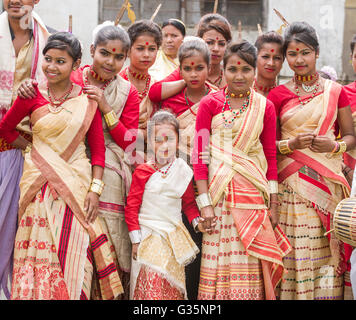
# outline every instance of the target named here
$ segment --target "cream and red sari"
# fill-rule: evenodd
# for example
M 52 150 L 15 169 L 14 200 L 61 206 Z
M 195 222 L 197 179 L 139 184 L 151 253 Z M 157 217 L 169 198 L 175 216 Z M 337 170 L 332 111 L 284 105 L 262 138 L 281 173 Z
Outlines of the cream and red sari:
M 239 118 L 235 120 L 232 129 L 225 129 L 222 114 L 217 115 L 212 119 L 210 146 L 211 159 L 209 166 L 209 191 L 212 198 L 215 215 L 218 219 L 215 231 L 212 235 L 205 233 L 203 239 L 201 270 L 198 299 L 248 300 L 275 299 L 274 289 L 282 278 L 284 270 L 282 259 L 291 249 L 288 241 L 278 225 L 273 231 L 269 216 L 269 198 L 270 194 L 266 177 L 267 163 L 259 137 L 262 131 L 266 103 L 266 99 L 253 91 L 253 96 L 248 110 Z
M 332 232 L 329 237 L 324 236 L 325 232 L 332 229 L 332 216 L 337 205 L 344 197 L 348 196 L 350 188 L 342 172 L 342 155 L 337 156 L 325 153 L 314 153 L 310 149 L 296 150 L 288 155 L 280 155 L 278 159 L 280 210 L 280 223 L 294 249 L 283 261 L 288 272 L 285 282 L 281 283 L 280 292 L 280 299 L 343 299 L 343 277 L 337 277 L 335 272 L 341 258 L 342 248 L 340 242 L 336 240 Z M 290 139 L 304 132 L 313 132 L 321 136 L 326 136 L 333 140 L 335 139 L 333 128 L 338 112 L 338 102 L 341 86 L 331 81 L 327 80 L 324 87 L 324 92 L 318 95 L 303 107 L 296 96 L 280 109 L 281 140 Z
M 95 103 L 88 101 L 85 94 L 67 101 L 62 105 L 64 109 L 56 114 L 50 113 L 46 105 L 35 110 L 31 115 L 33 138 L 33 146 L 31 152 L 25 155 L 24 172 L 20 183 L 19 224 L 15 242 L 14 265 L 12 291 L 12 299 L 78 300 L 91 298 L 92 280 L 95 275 L 100 283 L 100 293 L 102 299 L 113 299 L 123 292 L 121 284 L 110 248 L 111 244 L 98 219 L 92 224 L 86 224 L 85 219 L 84 203 L 91 181 L 91 165 L 86 155 L 84 141 L 97 107 Z

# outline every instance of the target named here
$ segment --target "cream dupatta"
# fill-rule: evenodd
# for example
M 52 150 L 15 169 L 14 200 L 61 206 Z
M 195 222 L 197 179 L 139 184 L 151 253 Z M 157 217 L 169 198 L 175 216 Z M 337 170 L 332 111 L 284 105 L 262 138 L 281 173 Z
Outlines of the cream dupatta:
M 66 267 L 63 273 L 70 299 L 79 299 L 85 283 L 85 294 L 90 297 L 91 276 L 83 269 L 86 263 L 88 246 L 92 248 L 96 270 L 98 274 L 103 299 L 112 299 L 122 293 L 122 286 L 116 270 L 107 239 L 97 219 L 92 225 L 85 222 L 84 202 L 89 189 L 91 178 L 91 165 L 85 153 L 85 137 L 97 109 L 96 103 L 87 100 L 86 94 L 67 101 L 62 105 L 64 109 L 58 114 L 50 113 L 46 105 L 34 111 L 31 116 L 33 135 L 33 146 L 31 152 L 25 156 L 24 171 L 20 184 L 21 195 L 20 199 L 19 220 L 25 215 L 32 214 L 26 210 L 43 185 L 48 182 L 54 200 L 51 205 L 55 207 L 63 203 L 69 206 L 75 216 L 68 241 L 69 247 L 66 253 L 65 262 Z M 64 222 L 60 217 L 56 216 L 56 210 L 47 210 L 47 217 L 52 233 L 55 246 L 59 250 L 61 232 L 56 231 L 62 229 Z
M 337 204 L 345 197 L 349 195 L 350 188 L 342 172 L 342 156 L 325 153 L 314 153 L 309 148 L 301 150 L 294 150 L 290 155 L 279 155 L 278 161 L 279 181 L 292 185 L 298 194 L 319 206 L 323 211 L 334 212 Z M 325 80 L 324 93 L 320 94 L 307 104 L 301 107 L 297 98 L 290 100 L 281 112 L 280 116 L 281 128 L 281 139 L 288 139 L 296 137 L 298 133 L 311 131 L 318 135 L 327 137 L 334 140 L 335 136 L 332 129 L 337 117 L 338 107 L 337 109 L 339 95 L 342 87 L 340 85 L 329 80 Z M 329 192 L 325 192 L 317 187 L 313 190 L 310 189 L 311 184 L 303 185 L 295 174 L 304 166 L 308 166 L 322 176 L 323 182 L 327 184 Z
M 274 290 L 285 272 L 282 259 L 291 250 L 290 243 L 278 225 L 273 231 L 269 218 L 270 214 L 268 210 L 270 193 L 267 178 L 266 180 L 267 163 L 260 140 L 260 136 L 263 128 L 264 117 L 266 105 L 266 98 L 252 90 L 249 108 L 241 117 L 236 119 L 232 129 L 224 129 L 224 120 L 221 113 L 214 117 L 212 121 L 212 130 L 210 146 L 211 160 L 209 167 L 209 190 L 214 207 L 224 198 L 224 207 L 231 212 L 239 236 L 248 254 L 261 260 L 264 278 L 264 287 L 266 299 L 275 299 Z

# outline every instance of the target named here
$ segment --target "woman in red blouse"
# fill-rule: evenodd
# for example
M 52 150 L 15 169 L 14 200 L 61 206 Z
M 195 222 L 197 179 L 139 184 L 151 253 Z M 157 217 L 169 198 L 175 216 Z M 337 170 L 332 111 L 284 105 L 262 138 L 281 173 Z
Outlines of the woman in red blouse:
M 278 226 L 277 197 L 277 170 L 275 140 L 275 112 L 273 104 L 263 96 L 251 89 L 254 80 L 257 56 L 255 47 L 246 41 L 229 45 L 224 58 L 224 71 L 227 83 L 226 88 L 205 97 L 201 100 L 197 116 L 193 155 L 194 178 L 197 184 L 199 195 L 197 199 L 206 228 L 211 228 L 210 224 L 217 220 L 217 226 L 212 233 L 203 235 L 202 259 L 198 299 L 275 299 L 274 289 L 283 274 L 282 256 L 290 250 L 289 244 Z M 209 144 L 210 150 L 210 162 L 208 166 L 197 157 Z
M 280 204 L 279 208 L 281 225 L 288 237 L 294 249 L 284 260 L 288 273 L 286 281 L 281 283 L 279 295 L 281 299 L 343 299 L 343 276 L 346 261 L 342 244 L 336 239 L 334 234 L 324 235 L 325 231 L 332 229 L 333 214 L 338 203 L 349 194 L 350 188 L 342 171 L 342 154 L 347 150 L 354 149 L 356 142 L 349 103 L 344 89 L 335 82 L 321 78 L 316 71 L 316 62 L 319 56 L 319 43 L 315 29 L 305 22 L 294 22 L 284 32 L 284 52 L 290 68 L 294 71 L 295 75 L 292 80 L 272 90 L 268 97 L 275 105 L 278 121 L 277 142 L 279 154 L 278 161 L 279 195 Z M 336 123 L 341 130 L 341 139 L 336 141 Z M 328 280 L 324 279 L 327 273 Z
M 197 31 L 197 36 L 203 39 L 208 45 L 211 55 L 211 62 L 207 81 L 211 87 L 217 90 L 227 85 L 223 73 L 222 62 L 226 48 L 232 37 L 230 24 L 226 19 L 226 18 L 218 14 L 207 14 L 200 19 Z M 183 90 L 187 85 L 182 77 L 178 68 L 165 78 L 164 79 L 153 84 L 149 91 L 149 97 L 154 103 L 158 103 L 163 100 L 175 95 Z
M 264 33 L 258 37 L 255 43 L 255 47 L 257 48 L 257 74 L 253 86 L 255 91 L 267 97 L 268 94 L 275 86 L 276 88 L 277 78 L 282 68 L 284 60 L 283 47 L 283 37 L 274 31 Z
M 19 227 L 16 235 L 15 246 L 12 291 L 11 299 L 90 299 L 92 276 L 94 269 L 98 275 L 114 263 L 114 259 L 109 257 L 111 243 L 109 239 L 96 247 L 95 254 L 91 250 L 100 237 L 107 237 L 97 216 L 100 196 L 103 186 L 102 178 L 105 164 L 105 147 L 100 113 L 95 104 L 82 94 L 82 88 L 71 81 L 70 76 L 73 70 L 77 70 L 80 64 L 81 46 L 79 42 L 72 34 L 62 32 L 51 35 L 43 51 L 44 57 L 42 68 L 47 81 L 38 85 L 35 98 L 24 100 L 19 97 L 0 123 L 0 136 L 17 148 L 23 149 L 25 161 L 23 174 L 20 184 L 21 195 L 19 205 Z M 111 268 L 105 281 L 100 280 L 100 286 L 104 293 L 103 298 L 108 299 L 117 297 L 123 290 L 116 268 Z M 16 132 L 16 126 L 26 116 L 30 116 L 33 135 L 33 145 Z M 91 151 L 91 162 L 87 157 L 84 143 L 86 137 Z M 94 259 L 89 258 L 94 254 Z
M 117 75 L 124 65 L 130 46 L 130 40 L 128 34 L 123 28 L 104 23 L 96 28 L 93 33 L 93 43 L 91 47 L 91 54 L 93 58 L 92 65 L 85 66 L 73 72 L 71 78 L 73 82 L 80 85 L 90 100 L 96 101 L 101 112 L 106 149 L 106 158 L 103 179 L 105 187 L 101 195 L 99 205 L 100 219 L 105 224 L 114 246 L 115 252 L 112 253 L 116 258 L 125 290 L 124 298 L 128 298 L 129 275 L 131 262 L 131 245 L 124 217 L 124 208 L 126 196 L 130 186 L 132 173 L 131 168 L 133 164 L 138 163 L 142 160 L 135 154 L 136 140 L 139 117 L 139 106 L 140 102 L 136 88 L 129 82 Z M 25 83 L 20 90 L 22 94 L 26 92 L 30 93 Z
M 351 183 L 354 174 L 354 170 L 356 163 L 356 151 L 355 149 L 348 152 L 344 153 L 344 162 L 347 167 L 344 169 L 344 173 L 348 179 L 349 182 Z M 356 130 L 355 124 L 356 114 L 356 81 L 344 86 L 345 91 L 349 99 L 350 103 L 351 110 L 354 121 L 354 129 Z M 352 40 L 350 44 L 351 50 L 351 60 L 354 72 L 356 73 L 356 34 Z
M 195 199 L 192 179 L 193 171 L 184 160 L 176 157 L 178 146 L 179 124 L 172 113 L 163 110 L 156 112 L 149 123 L 148 139 L 151 158 L 148 162 L 137 167 L 133 174 L 133 178 L 125 210 L 125 217 L 130 233 L 130 237 L 133 244 L 132 251 L 131 291 L 130 298 L 144 300 L 179 300 L 187 298 L 185 271 L 185 266 L 194 260 L 199 250 L 190 236 L 182 221 L 182 210 L 196 231 L 204 231 Z

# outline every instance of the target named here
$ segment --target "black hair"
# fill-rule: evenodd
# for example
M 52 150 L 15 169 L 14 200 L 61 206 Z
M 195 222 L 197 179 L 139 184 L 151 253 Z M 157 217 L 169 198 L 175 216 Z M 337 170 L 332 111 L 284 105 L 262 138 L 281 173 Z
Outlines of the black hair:
M 200 53 L 203 57 L 204 60 L 209 67 L 210 61 L 210 51 L 205 41 L 198 37 L 186 37 L 182 45 L 180 47 L 178 51 L 178 58 L 180 65 L 182 65 L 182 61 L 185 59 L 190 57 L 196 54 L 196 52 Z
M 289 44 L 293 41 L 303 43 L 307 46 L 311 48 L 318 54 L 319 52 L 319 42 L 318 37 L 316 31 L 312 26 L 305 22 L 294 22 L 289 25 L 286 29 L 284 33 L 284 41 L 283 52 L 285 56 Z
M 205 33 L 210 30 L 214 30 L 218 32 L 223 35 L 223 36 L 227 42 L 230 42 L 232 39 L 231 25 L 230 24 L 226 18 L 219 14 L 205 14 L 200 20 L 197 30 L 197 36 L 201 38 L 202 38 Z
M 127 52 L 130 48 L 131 43 L 130 38 L 127 32 L 120 26 L 109 25 L 101 27 L 98 31 L 94 30 L 93 44 L 95 49 L 98 45 L 105 44 L 111 40 L 117 40 L 121 41 L 123 48 L 123 50 Z
M 162 25 L 162 29 L 167 26 L 170 25 L 174 26 L 182 35 L 184 38 L 186 34 L 186 29 L 184 23 L 181 21 L 177 19 L 170 18 L 170 19 L 164 21 Z
M 128 29 L 128 33 L 131 41 L 131 46 L 132 46 L 138 37 L 144 34 L 146 34 L 150 35 L 154 38 L 156 43 L 159 48 L 162 42 L 162 33 L 160 27 L 155 23 L 149 20 L 140 20 L 131 25 Z
M 354 52 L 355 47 L 356 43 L 356 33 L 353 37 L 353 39 L 351 41 L 350 46 L 351 50 L 351 54 L 355 53 Z
M 256 47 L 247 41 L 245 40 L 240 41 L 242 42 L 237 43 L 233 43 L 229 44 L 225 52 L 223 61 L 224 67 L 225 69 L 227 64 L 228 60 L 232 55 L 236 55 L 242 59 L 254 68 L 256 68 L 257 54 L 257 52 Z
M 281 47 L 281 51 L 283 51 L 284 40 L 282 36 L 278 33 L 275 31 L 272 31 L 264 33 L 260 35 L 259 35 L 255 43 L 255 47 L 257 48 L 257 52 L 259 52 L 262 48 L 265 43 L 274 43 L 280 46 Z
M 82 57 L 82 47 L 80 42 L 72 33 L 66 32 L 57 32 L 51 35 L 50 35 L 44 48 L 42 52 L 44 56 L 46 54 L 48 50 L 53 49 L 65 50 L 72 58 L 74 62 L 75 62 Z

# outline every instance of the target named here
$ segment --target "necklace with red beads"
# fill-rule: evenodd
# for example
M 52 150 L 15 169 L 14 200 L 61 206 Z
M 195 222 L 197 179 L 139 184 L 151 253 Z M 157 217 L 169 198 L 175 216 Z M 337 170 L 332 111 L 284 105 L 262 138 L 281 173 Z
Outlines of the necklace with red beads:
M 195 117 L 196 115 L 197 114 L 193 112 L 190 105 L 187 95 L 186 91 L 188 90 L 186 88 L 184 91 L 184 96 L 186 104 L 189 108 L 191 112 Z M 204 95 L 205 96 L 210 92 L 210 88 L 207 86 L 206 85 L 207 89 Z
M 72 82 L 70 87 L 61 97 L 57 99 L 53 93 L 52 94 L 47 82 L 47 93 L 50 103 L 48 106 L 48 110 L 52 113 L 58 113 L 64 108 L 60 106 L 68 99 L 68 98 L 72 92 L 74 86 Z M 52 97 L 53 94 L 53 99 Z
M 308 99 L 303 101 L 301 96 L 299 88 L 297 83 L 296 78 L 293 79 L 295 84 L 295 88 L 296 94 L 298 97 L 300 104 L 303 106 L 311 101 L 315 97 L 319 90 L 320 85 L 319 80 L 319 76 L 318 78 L 317 76 L 316 81 L 312 86 L 308 86 L 311 88 L 305 88 L 304 84 L 303 86 L 302 84 L 304 91 L 309 92 L 313 91 L 312 96 Z
M 268 86 L 264 87 L 265 86 L 258 85 L 257 80 L 258 79 L 255 79 L 253 85 L 253 89 L 256 91 L 260 91 L 264 93 L 268 93 L 277 86 L 276 81 L 273 86 L 269 87 Z
M 158 167 L 155 163 L 152 163 L 152 164 L 156 171 L 160 172 L 162 174 L 161 176 L 164 180 L 167 177 L 169 169 L 170 169 L 174 161 L 174 160 L 171 162 L 170 163 L 166 170 L 163 171 L 159 168 Z
M 112 79 L 102 81 L 98 79 L 95 77 L 93 77 L 93 78 L 98 80 L 102 82 L 104 82 L 104 84 L 100 89 L 104 91 L 109 84 L 117 78 L 115 75 Z M 93 71 L 91 67 L 90 67 L 89 71 L 85 74 L 84 75 L 84 83 L 86 86 L 89 85 L 89 78 L 88 76 L 90 71 L 91 75 L 93 75 L 91 71 L 96 72 L 94 71 Z
M 239 117 L 246 111 L 248 107 L 252 97 L 250 96 L 253 95 L 249 92 L 246 99 L 243 103 L 241 107 L 235 111 L 236 110 L 232 109 L 230 99 L 230 95 L 235 98 L 236 94 L 231 94 L 227 91 L 229 90 L 224 90 L 225 94 L 225 100 L 224 104 L 222 108 L 222 115 L 224 122 L 224 127 L 227 128 L 232 128 L 234 120 Z M 233 112 L 233 118 L 229 120 L 225 117 L 226 106 L 227 104 L 229 111 Z
M 136 73 L 130 70 L 129 66 L 126 70 L 126 75 L 128 79 L 129 75 L 129 74 L 134 78 L 140 80 L 145 80 L 146 78 L 146 82 L 145 87 L 143 91 L 138 91 L 138 93 L 140 100 L 144 100 L 142 99 L 145 98 L 148 93 L 151 80 L 151 76 L 148 74 L 145 75 Z

